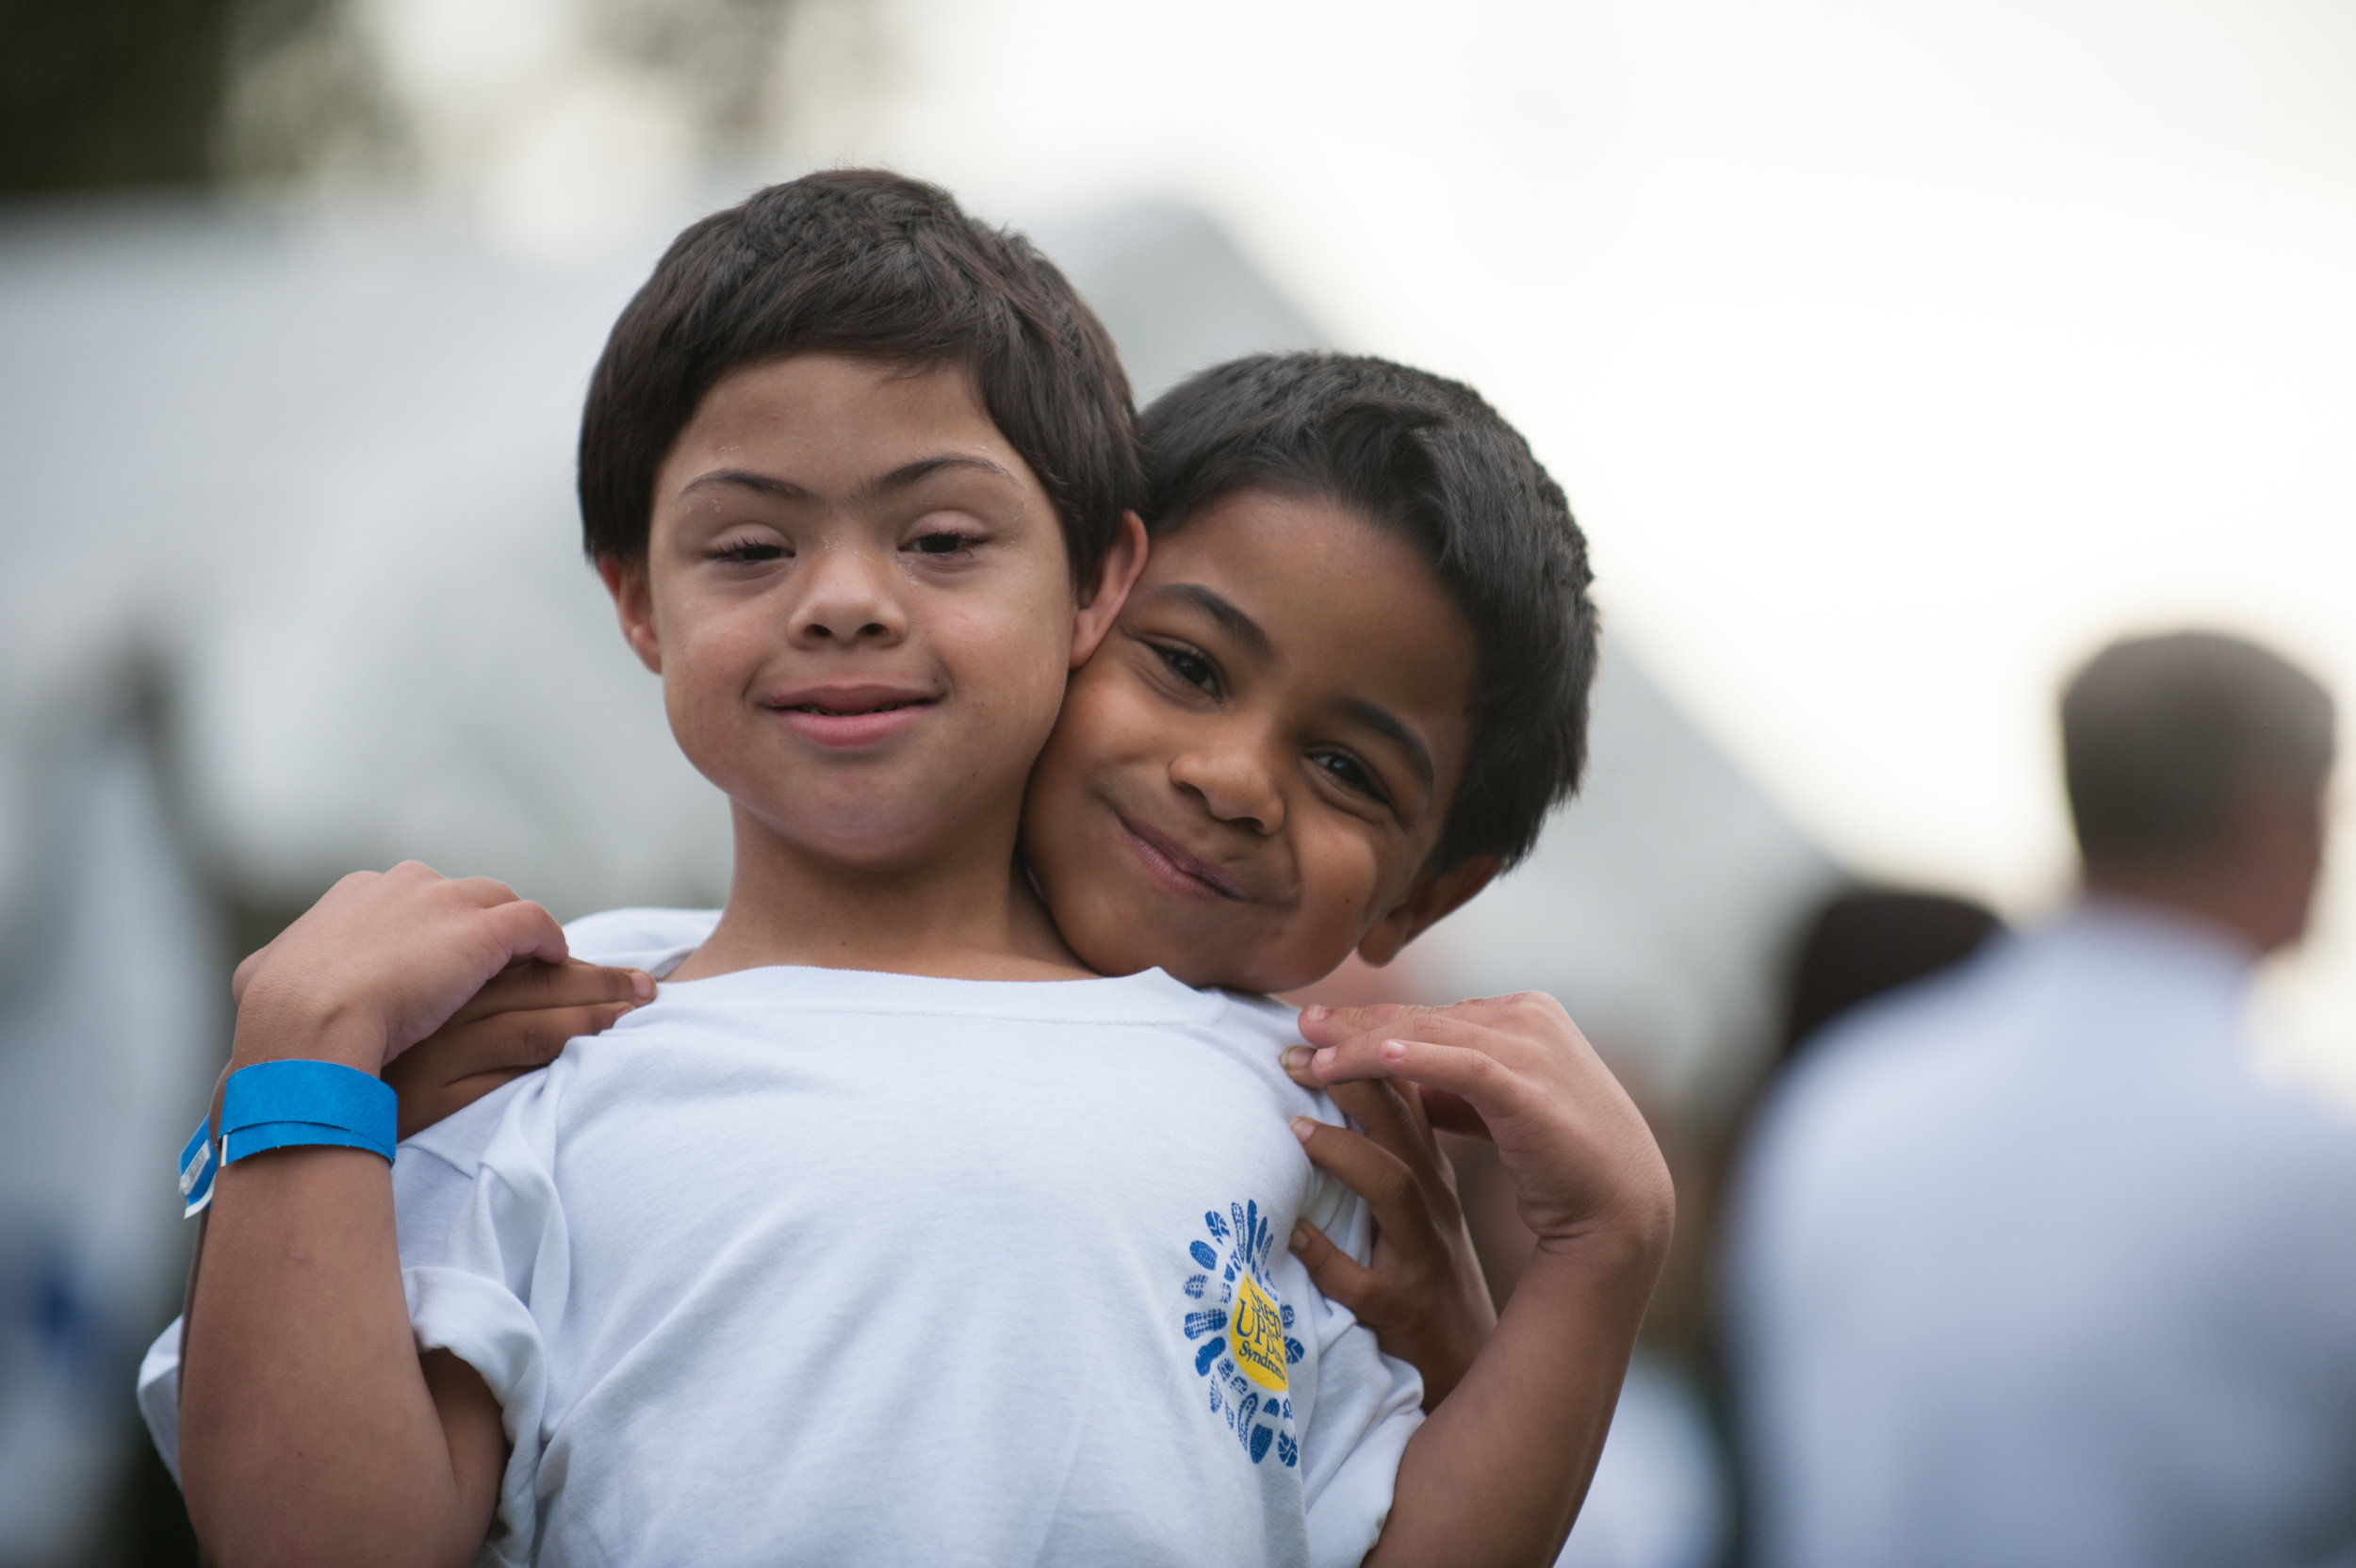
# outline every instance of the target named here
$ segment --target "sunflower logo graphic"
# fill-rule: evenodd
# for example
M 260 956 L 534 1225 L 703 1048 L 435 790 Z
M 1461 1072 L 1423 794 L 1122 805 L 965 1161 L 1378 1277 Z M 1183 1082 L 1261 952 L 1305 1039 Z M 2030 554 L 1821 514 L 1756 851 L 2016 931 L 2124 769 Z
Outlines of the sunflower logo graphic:
M 1288 1333 L 1294 1324 L 1294 1310 L 1280 1301 L 1268 1270 L 1273 1229 L 1253 1201 L 1204 1213 L 1207 1238 L 1191 1242 L 1187 1257 L 1201 1270 L 1186 1279 L 1182 1289 L 1191 1304 L 1182 1322 L 1186 1338 L 1198 1342 L 1194 1370 L 1207 1381 L 1209 1411 L 1221 1417 L 1256 1465 L 1274 1454 L 1284 1466 L 1296 1466 L 1300 1458 L 1289 1396 L 1288 1368 L 1302 1358 L 1304 1347 Z

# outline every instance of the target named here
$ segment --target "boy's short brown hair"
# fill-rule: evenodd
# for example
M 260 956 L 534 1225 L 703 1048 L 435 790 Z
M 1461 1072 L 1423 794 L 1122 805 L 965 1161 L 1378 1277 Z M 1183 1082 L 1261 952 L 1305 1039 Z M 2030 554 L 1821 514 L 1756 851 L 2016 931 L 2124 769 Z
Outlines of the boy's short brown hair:
M 840 169 L 773 186 L 685 229 L 618 318 L 593 375 L 581 433 L 578 479 L 585 550 L 594 558 L 642 556 L 646 547 L 656 473 L 705 395 L 728 371 L 804 351 L 839 351 L 919 368 L 956 364 L 969 370 L 988 416 L 1033 470 L 1056 508 L 1075 580 L 1088 580 L 1143 489 L 1131 391 L 1108 333 L 1057 269 L 1023 237 L 976 221 L 940 188 L 884 171 Z

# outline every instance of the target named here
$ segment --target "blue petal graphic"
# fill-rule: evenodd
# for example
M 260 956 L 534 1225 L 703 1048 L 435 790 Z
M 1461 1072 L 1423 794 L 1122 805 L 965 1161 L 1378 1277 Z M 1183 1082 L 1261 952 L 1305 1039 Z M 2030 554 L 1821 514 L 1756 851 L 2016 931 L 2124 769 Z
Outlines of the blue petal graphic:
M 1207 1375 L 1213 1364 L 1227 1349 L 1227 1341 L 1221 1336 L 1207 1341 L 1197 1353 L 1195 1366 L 1199 1375 Z
M 1228 1324 L 1228 1315 L 1223 1309 L 1215 1308 L 1204 1311 L 1187 1314 L 1184 1321 L 1184 1331 L 1186 1338 L 1193 1339 L 1222 1329 Z
M 1198 1240 L 1191 1244 L 1188 1252 L 1195 1262 L 1206 1270 L 1218 1267 L 1218 1254 L 1208 1244 Z
M 1250 1452 L 1252 1462 L 1256 1464 L 1264 1460 L 1276 1434 L 1272 1428 L 1263 1426 L 1252 1429 L 1250 1440 Z

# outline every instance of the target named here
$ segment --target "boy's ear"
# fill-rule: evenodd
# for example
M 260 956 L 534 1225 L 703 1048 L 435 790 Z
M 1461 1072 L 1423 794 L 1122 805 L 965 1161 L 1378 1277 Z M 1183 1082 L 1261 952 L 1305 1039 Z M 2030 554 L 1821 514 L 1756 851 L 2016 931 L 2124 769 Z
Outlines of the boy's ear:
M 1139 514 L 1133 511 L 1124 514 L 1116 539 L 1106 553 L 1092 581 L 1081 585 L 1080 607 L 1075 619 L 1070 667 L 1076 669 L 1089 658 L 1109 631 L 1144 566 L 1149 550 L 1147 535 Z
M 1397 905 L 1385 912 L 1361 941 L 1356 951 L 1367 964 L 1379 968 L 1390 962 L 1413 939 L 1477 894 L 1497 874 L 1501 863 L 1497 856 L 1479 856 L 1460 863 L 1444 872 L 1419 877 Z
M 633 560 L 617 555 L 599 555 L 596 566 L 614 603 L 617 618 L 626 640 L 649 672 L 662 674 L 660 643 L 655 631 L 646 562 L 642 558 Z

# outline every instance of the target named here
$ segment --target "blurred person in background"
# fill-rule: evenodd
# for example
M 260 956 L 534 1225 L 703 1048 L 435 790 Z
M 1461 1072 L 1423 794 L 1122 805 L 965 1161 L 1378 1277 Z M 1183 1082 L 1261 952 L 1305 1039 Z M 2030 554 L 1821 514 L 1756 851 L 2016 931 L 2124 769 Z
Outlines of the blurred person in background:
M 1997 942 L 1958 969 L 1837 1021 L 1774 1096 L 1744 1157 L 1729 1236 L 1729 1346 L 1749 1486 L 1749 1542 L 1762 1565 L 2255 1564 L 2356 1562 L 2356 1128 L 2251 1074 L 2246 1046 L 2246 995 L 2254 962 L 2303 935 L 2324 848 L 2323 792 L 2335 747 L 2333 704 L 2317 681 L 2275 655 L 2233 637 L 2183 633 L 2115 644 L 2079 672 L 2061 702 L 2065 771 L 2085 874 L 2079 905 L 2048 929 Z
M 1726 1201 L 1732 1171 L 1739 1166 L 1759 1110 L 1774 1098 L 1786 1074 L 1826 1029 L 1858 1007 L 1947 971 L 1972 956 L 2005 929 L 2001 918 L 1985 905 L 1953 894 L 1869 886 L 1847 886 L 1829 896 L 1808 922 L 1789 974 L 1783 1023 L 1773 1054 L 1693 1173 L 1692 1187 L 1680 1189 L 1680 1198 L 1700 1214 L 1689 1258 L 1693 1356 L 1727 1428 L 1733 1425 L 1721 1315 L 1712 1266 L 1722 1253 Z M 1742 1510 L 1737 1507 L 1729 1561 L 1750 1561 Z M 1741 1446 L 1726 1444 L 1738 1495 L 1742 1490 Z M 1673 1250 L 1672 1269 L 1683 1259 Z

